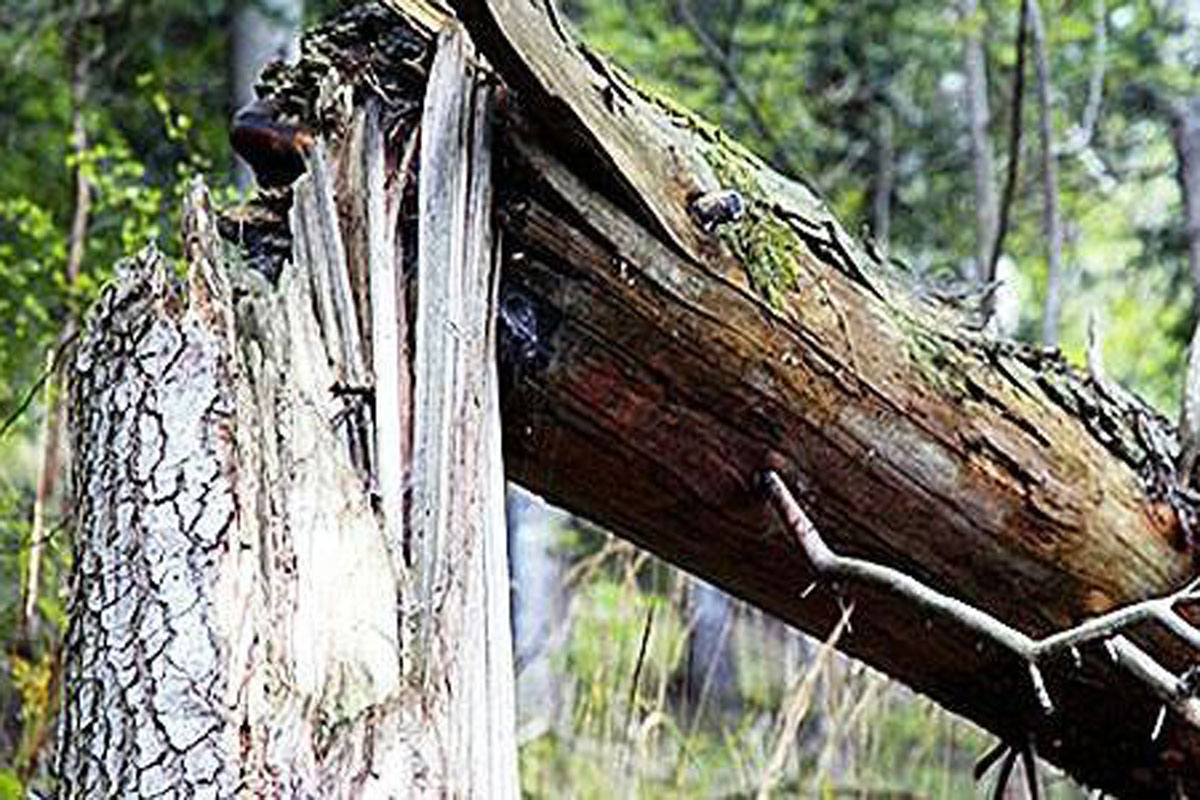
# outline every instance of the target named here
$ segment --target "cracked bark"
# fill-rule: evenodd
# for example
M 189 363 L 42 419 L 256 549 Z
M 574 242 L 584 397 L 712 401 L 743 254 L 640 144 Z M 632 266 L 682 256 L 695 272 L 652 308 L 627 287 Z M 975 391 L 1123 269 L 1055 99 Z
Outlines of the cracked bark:
M 837 550 L 895 566 L 1035 637 L 1125 603 L 1176 588 L 1193 571 L 1180 520 L 1196 521 L 1194 500 L 1177 490 L 1175 432 L 1140 401 L 1073 369 L 1057 353 L 984 339 L 910 297 L 899 279 L 871 260 L 808 188 L 784 179 L 707 124 L 625 82 L 531 3 L 463 1 L 464 23 L 503 86 L 497 106 L 495 218 L 504 241 L 499 332 L 506 473 L 565 507 L 597 521 L 790 623 L 824 637 L 839 617 L 838 596 L 826 585 L 801 598 L 813 572 L 764 503 L 757 479 L 769 467 L 801 487 L 807 510 Z M 291 514 L 248 552 L 178 545 L 179 574 L 194 582 L 212 579 L 205 559 L 246 559 L 240 594 L 185 613 L 238 614 L 275 633 L 307 590 L 303 575 L 339 562 L 327 549 L 375 552 L 342 572 L 322 601 L 339 610 L 337 630 L 394 630 L 395 601 L 409 613 L 415 598 L 471 596 L 427 569 L 421 554 L 479 550 L 423 534 L 399 543 L 410 574 L 387 575 L 387 539 L 369 513 L 360 524 L 362 488 L 340 472 L 315 481 L 348 506 L 344 515 L 315 500 L 293 510 L 292 470 L 301 463 L 348 470 L 347 444 L 329 431 L 331 374 L 322 359 L 288 356 L 303 343 L 318 353 L 310 286 L 285 267 L 279 286 L 242 295 L 234 319 L 215 328 L 239 342 L 247 321 L 292 320 L 287 346 L 252 337 L 226 361 L 251 410 L 203 396 L 187 404 L 200 472 L 171 457 L 147 478 L 94 444 L 82 457 L 97 480 L 92 519 L 117 519 L 118 489 L 152 479 L 156 498 L 179 486 L 187 503 L 205 475 L 215 498 L 227 480 L 238 498 L 237 529 L 280 508 Z M 855 601 L 854 625 L 838 645 L 1015 743 L 1036 737 L 1039 752 L 1087 783 L 1130 798 L 1200 791 L 1200 732 L 1171 714 L 1152 742 L 1159 703 L 1122 677 L 1098 646 L 1043 670 L 1056 713 L 1045 716 L 1020 664 L 965 631 L 872 588 L 842 587 Z M 415 0 L 396 0 L 347 14 L 309 39 L 305 58 L 266 88 L 339 153 L 365 98 L 379 104 L 385 167 L 385 208 L 399 217 L 401 254 L 425 267 L 433 243 L 415 232 L 404 148 L 420 115 L 440 14 Z M 378 719 L 390 720 L 410 775 L 443 775 L 441 712 L 462 707 L 437 700 L 437 682 L 402 683 L 398 691 L 359 691 L 358 714 L 323 738 L 286 725 L 323 706 L 328 669 L 306 668 L 283 673 L 300 686 L 271 696 L 290 717 L 240 683 L 184 682 L 189 691 L 248 693 L 260 701 L 249 728 L 259 774 L 310 776 L 331 758 L 379 758 Z M 125 651 L 105 651 L 101 625 L 106 580 L 80 582 L 69 680 L 81 693 L 114 692 Z M 156 325 L 181 324 L 210 304 L 159 301 L 149 319 L 88 364 L 79 396 L 113 409 L 129 390 L 109 369 L 145 381 L 123 364 Z M 465 630 L 454 618 L 408 628 L 408 614 L 388 649 L 409 679 L 452 657 L 435 632 Z M 261 266 L 274 258 L 263 243 L 298 237 L 297 254 L 316 244 L 307 233 L 268 215 L 239 217 L 225 226 L 231 244 Z M 689 217 L 688 202 L 701 192 L 737 188 L 748 205 L 744 218 L 707 233 Z M 102 442 L 138 441 L 137 414 L 77 416 Z M 137 558 L 80 554 L 83 576 L 144 569 L 139 534 L 125 545 Z M 1172 670 L 1195 657 L 1145 630 L 1130 635 Z M 473 504 L 450 483 L 415 480 L 414 508 L 438 496 Z M 416 432 L 413 460 L 456 450 Z M 67 737 L 62 763 L 89 776 L 89 760 Z M 157 296 L 145 287 L 105 306 L 115 314 Z M 231 473 L 217 469 L 231 453 L 260 453 L 258 462 Z M 73 725 L 102 725 L 68 688 Z M 244 634 L 230 657 L 239 666 L 264 646 Z M 279 773 L 275 758 L 299 740 L 307 754 Z M 182 357 L 154 368 L 160 383 L 196 359 Z M 230 280 L 215 266 L 201 270 L 200 290 Z M 124 526 L 85 522 L 101 542 Z M 352 203 L 340 204 L 341 230 L 354 231 Z M 252 581 L 257 569 L 278 570 L 278 586 Z M 113 680 L 79 683 L 91 664 Z M 296 189 L 296 203 L 312 202 L 308 177 Z M 237 260 L 214 246 L 204 264 Z M 431 364 L 417 360 L 415 398 Z M 229 406 L 239 415 L 205 435 Z M 282 394 L 302 376 L 307 395 Z M 335 194 L 362 187 L 334 178 Z M 444 389 L 470 407 L 476 395 Z M 196 663 L 172 656 L 159 669 Z M 214 723 L 213 740 L 232 734 Z
M 203 186 L 193 187 L 185 208 L 186 285 L 178 287 L 164 258 L 151 249 L 124 263 L 90 319 L 73 371 L 73 431 L 79 517 L 56 770 L 59 797 L 206 797 L 517 796 L 497 374 L 476 367 L 492 349 L 495 273 L 490 225 L 489 94 L 458 40 L 426 112 L 426 129 L 437 129 L 438 112 L 466 133 L 441 148 L 424 147 L 423 168 L 456 178 L 463 194 L 422 193 L 418 208 L 423 231 L 458 231 L 447 239 L 458 260 L 422 262 L 421 299 L 455 303 L 453 325 L 420 310 L 408 330 L 399 280 L 403 255 L 396 228 L 406 181 L 388 196 L 385 142 L 376 107 L 356 109 L 348 137 L 315 146 L 287 217 L 294 246 L 274 285 L 244 266 L 234 243 L 223 240 Z M 369 280 L 379 295 L 380 329 L 359 318 L 354 283 Z M 398 446 L 411 423 L 419 436 L 409 464 Z M 415 373 L 397 367 L 410 337 L 415 346 Z M 372 380 L 363 329 L 377 332 L 369 352 L 380 366 Z M 376 436 L 387 445 L 387 469 L 376 469 Z M 370 191 L 336 196 L 343 177 Z M 388 425 L 372 425 L 371 392 Z M 230 237 L 244 236 L 246 227 L 229 220 Z M 412 472 L 411 515 L 403 497 Z M 437 542 L 424 556 L 414 542 Z M 379 492 L 379 475 L 394 483 Z

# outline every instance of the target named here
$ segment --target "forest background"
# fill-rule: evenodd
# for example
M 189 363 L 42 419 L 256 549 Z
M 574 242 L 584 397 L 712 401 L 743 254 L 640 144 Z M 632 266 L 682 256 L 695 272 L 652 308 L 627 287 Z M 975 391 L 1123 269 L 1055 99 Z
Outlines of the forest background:
M 561 5 L 586 39 L 634 76 L 714 121 L 780 169 L 817 187 L 841 216 L 907 273 L 914 289 L 934 302 L 995 311 L 986 322 L 994 333 L 1054 347 L 1134 391 L 1171 418 L 1177 415 L 1187 346 L 1197 319 L 1195 288 L 1200 277 L 1200 7 L 1194 0 L 961 0 L 772 2 L 768 0 L 572 0 Z M 261 53 L 286 56 L 297 27 L 338 11 L 337 3 L 111 0 L 0 2 L 0 517 L 0 799 L 46 784 L 70 550 L 70 488 L 63 455 L 61 371 L 77 324 L 120 258 L 150 241 L 178 257 L 178 200 L 188 177 L 203 173 L 226 203 L 250 190 L 227 144 L 228 117 L 245 99 Z M 524 792 L 531 795 L 745 796 L 771 788 L 805 796 L 857 791 L 939 797 L 972 796 L 971 766 L 987 745 L 984 734 L 885 680 L 601 531 L 515 491 L 509 501 Z M 1079 797 L 1081 791 L 1047 771 L 1052 796 Z M 1022 8 L 1029 14 L 1024 58 L 1016 47 Z

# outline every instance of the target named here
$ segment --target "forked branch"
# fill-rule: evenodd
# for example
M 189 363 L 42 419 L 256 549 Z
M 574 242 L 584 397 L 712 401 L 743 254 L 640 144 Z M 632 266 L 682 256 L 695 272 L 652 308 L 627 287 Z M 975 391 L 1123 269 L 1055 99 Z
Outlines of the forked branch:
M 1175 612 L 1176 605 L 1200 601 L 1200 578 L 1192 581 L 1173 594 L 1133 604 L 1036 640 L 968 603 L 939 592 L 900 570 L 862 559 L 842 556 L 831 550 L 778 473 L 767 471 L 764 477 L 766 488 L 778 513 L 794 535 L 820 578 L 857 580 L 886 588 L 935 613 L 954 620 L 982 637 L 1011 651 L 1027 663 L 1036 695 L 1046 714 L 1054 711 L 1038 665 L 1050 656 L 1102 639 L 1113 661 L 1153 691 L 1157 697 L 1192 725 L 1200 728 L 1200 700 L 1193 696 L 1179 677 L 1161 665 L 1149 654 L 1121 633 L 1142 621 L 1156 621 L 1200 653 L 1200 631 Z

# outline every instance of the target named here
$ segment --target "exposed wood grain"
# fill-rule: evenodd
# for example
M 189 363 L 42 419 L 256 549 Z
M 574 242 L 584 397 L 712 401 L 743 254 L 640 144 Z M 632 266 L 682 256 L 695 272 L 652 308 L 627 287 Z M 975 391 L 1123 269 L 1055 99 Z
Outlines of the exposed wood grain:
M 491 91 L 473 64 L 473 49 L 463 33 L 455 27 L 440 35 L 421 124 L 415 365 L 413 484 L 410 527 L 421 594 L 418 678 L 445 731 L 450 768 L 445 775 L 450 796 L 506 798 L 517 797 L 514 687 L 497 374 L 487 366 L 493 355 L 496 269 L 492 215 Z

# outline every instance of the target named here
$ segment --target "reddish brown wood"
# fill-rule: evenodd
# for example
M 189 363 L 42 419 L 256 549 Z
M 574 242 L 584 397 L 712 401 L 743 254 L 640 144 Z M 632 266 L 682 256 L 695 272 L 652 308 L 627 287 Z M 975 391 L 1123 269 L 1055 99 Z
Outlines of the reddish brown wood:
M 806 488 L 809 508 L 835 547 L 905 569 L 948 594 L 973 602 L 1031 635 L 1050 632 L 1127 601 L 1166 591 L 1189 575 L 1189 558 L 1179 549 L 1176 513 L 1148 497 L 1143 480 L 1043 388 L 1065 379 L 1056 359 L 972 338 L 878 301 L 814 259 L 802 259 L 801 287 L 781 314 L 747 291 L 687 263 L 560 168 L 540 167 L 559 188 L 532 186 L 504 215 L 515 260 L 506 265 L 507 296 L 533 305 L 542 324 L 538 356 L 514 366 L 505 411 L 509 474 L 554 501 L 622 533 L 652 551 L 818 636 L 830 630 L 839 609 L 828 586 L 800 599 L 812 579 L 802 556 L 764 504 L 755 477 L 770 465 Z M 1148 742 L 1159 704 L 1107 665 L 1101 647 L 1084 648 L 1084 666 L 1051 665 L 1047 681 L 1058 711 L 1048 719 L 1040 712 L 1024 665 L 942 620 L 927 619 L 895 598 L 849 586 L 857 606 L 845 649 L 1010 740 L 1035 734 L 1041 752 L 1085 782 L 1133 796 L 1158 796 L 1175 778 L 1194 784 L 1200 742 L 1195 731 L 1172 719 L 1160 743 Z

